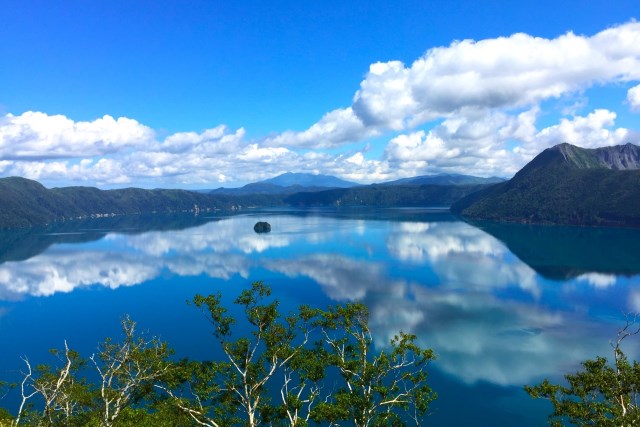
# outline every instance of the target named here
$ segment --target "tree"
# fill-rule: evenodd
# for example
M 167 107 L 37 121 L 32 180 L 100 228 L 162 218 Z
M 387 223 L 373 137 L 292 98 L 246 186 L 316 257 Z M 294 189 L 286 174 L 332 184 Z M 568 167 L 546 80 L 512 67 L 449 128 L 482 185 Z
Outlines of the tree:
M 193 305 L 201 310 L 213 327 L 213 333 L 227 359 L 221 362 L 184 362 L 181 368 L 187 385 L 176 389 L 176 382 L 159 386 L 173 398 L 177 406 L 190 415 L 197 424 L 214 427 L 231 425 L 240 421 L 251 427 L 259 426 L 265 420 L 274 420 L 291 413 L 292 425 L 300 425 L 300 415 L 293 415 L 291 395 L 293 388 L 291 381 L 293 371 L 301 372 L 305 369 L 300 359 L 309 338 L 308 322 L 314 314 L 313 310 L 303 307 L 297 313 L 283 318 L 278 311 L 278 300 L 266 301 L 271 295 L 271 289 L 261 282 L 253 282 L 251 289 L 243 290 L 235 302 L 243 308 L 245 319 L 252 329 L 250 336 L 234 337 L 233 328 L 237 323 L 236 319 L 227 314 L 227 310 L 222 304 L 220 294 L 207 296 L 195 295 Z M 274 382 L 274 376 L 279 373 L 285 376 L 282 394 L 283 398 L 282 406 L 271 406 L 268 385 Z M 296 387 L 298 401 L 307 388 L 298 380 Z
M 19 426 L 23 420 L 32 425 L 44 426 L 65 425 L 100 425 L 104 427 L 112 427 L 125 412 L 128 417 L 135 415 L 134 405 L 149 397 L 153 391 L 153 382 L 170 371 L 171 365 L 167 360 L 171 353 L 166 344 L 155 338 L 146 340 L 135 332 L 135 323 L 126 316 L 122 321 L 123 339 L 120 343 L 108 338 L 99 346 L 99 351 L 87 360 L 80 357 L 78 353 L 70 349 L 65 341 L 64 351 L 52 350 L 61 362 L 60 366 L 38 365 L 34 370 L 27 358 L 23 358 L 26 368 L 20 386 L 21 400 L 16 418 L 12 422 L 11 426 Z M 94 367 L 98 375 L 98 385 L 91 382 L 81 374 L 89 370 L 90 365 Z M 35 398 L 37 405 L 32 404 Z
M 540 385 L 524 387 L 528 394 L 534 398 L 542 398 L 550 400 L 555 410 L 549 417 L 549 423 L 553 426 L 573 425 L 582 426 L 590 425 L 604 427 L 640 425 L 639 393 L 640 389 L 640 364 L 636 361 L 630 362 L 621 347 L 623 340 L 640 332 L 640 326 L 634 317 L 628 319 L 625 325 L 618 333 L 616 341 L 612 342 L 613 358 L 611 364 L 604 356 L 582 362 L 582 371 L 564 376 L 568 385 L 553 384 L 546 379 Z
M 124 409 L 129 407 L 153 393 L 153 385 L 170 370 L 172 365 L 168 362 L 168 358 L 172 353 L 167 344 L 155 338 L 147 339 L 135 333 L 135 322 L 126 316 L 122 321 L 123 341 L 118 343 L 108 338 L 99 347 L 99 352 L 91 356 L 90 359 L 99 375 L 98 394 L 96 401 L 97 410 L 101 418 L 102 427 L 112 427 Z
M 408 418 L 412 419 L 416 425 L 421 425 L 429 405 L 437 396 L 427 384 L 427 365 L 436 358 L 432 350 L 420 348 L 415 342 L 417 336 L 401 332 L 390 341 L 391 351 L 374 352 L 371 347 L 373 340 L 368 324 L 368 309 L 363 304 L 348 304 L 344 306 L 338 306 L 321 313 L 317 323 L 321 328 L 331 365 L 337 368 L 344 384 L 315 409 L 314 416 L 317 421 L 327 421 L 334 424 L 341 420 L 348 420 L 357 427 L 378 426 L 404 426 Z
M 84 412 L 89 400 L 87 397 L 88 387 L 83 380 L 78 379 L 78 371 L 83 367 L 85 362 L 78 353 L 69 349 L 66 340 L 64 346 L 64 351 L 51 350 L 51 353 L 57 357 L 62 364 L 58 367 L 54 367 L 47 365 L 38 365 L 33 369 L 28 359 L 24 356 L 23 360 L 26 366 L 20 386 L 21 400 L 16 418 L 12 421 L 11 426 L 17 426 L 25 419 L 27 423 L 45 426 L 50 426 L 62 424 L 70 425 L 72 419 Z M 29 403 L 32 398 L 38 398 L 41 402 L 41 410 L 34 410 Z

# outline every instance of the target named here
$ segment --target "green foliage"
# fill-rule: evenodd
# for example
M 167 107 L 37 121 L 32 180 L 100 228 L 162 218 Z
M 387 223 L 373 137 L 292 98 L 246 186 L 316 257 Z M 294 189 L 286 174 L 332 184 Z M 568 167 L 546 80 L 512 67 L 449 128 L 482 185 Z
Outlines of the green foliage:
M 143 424 L 140 419 L 146 416 L 144 411 L 139 410 L 139 406 L 148 404 L 152 401 L 153 383 L 172 369 L 167 360 L 171 353 L 166 344 L 154 338 L 147 340 L 135 333 L 135 323 L 128 318 L 123 318 L 122 325 L 124 338 L 118 343 L 109 338 L 100 345 L 97 353 L 86 360 L 65 344 L 64 350 L 51 350 L 59 362 L 54 365 L 38 365 L 33 369 L 28 359 L 24 358 L 26 370 L 18 387 L 22 398 L 18 413 L 12 425 L 65 426 L 81 426 L 90 425 L 107 427 L 125 425 Z M 98 381 L 92 381 L 97 375 Z
M 304 381 L 312 376 L 306 374 L 306 369 L 300 358 L 308 341 L 308 322 L 312 314 L 310 310 L 303 308 L 297 313 L 284 318 L 278 311 L 278 300 L 270 300 L 271 290 L 261 282 L 255 282 L 250 289 L 243 290 L 234 302 L 243 309 L 244 319 L 251 328 L 250 336 L 234 337 L 233 329 L 238 320 L 227 314 L 227 310 L 222 304 L 220 294 L 207 296 L 195 295 L 193 305 L 201 310 L 213 327 L 213 334 L 229 360 L 222 363 L 193 364 L 188 386 L 199 406 L 189 405 L 183 397 L 178 398 L 174 392 L 168 392 L 177 399 L 177 404 L 198 422 L 210 425 L 226 425 L 241 420 L 251 426 L 260 425 L 263 419 L 273 419 L 283 417 L 289 407 L 299 404 L 284 392 L 282 405 L 271 406 L 268 386 L 273 382 L 276 373 L 290 374 L 292 367 L 296 365 L 302 375 L 307 375 Z M 297 399 L 305 398 L 301 392 Z
M 10 422 L 14 419 L 13 415 L 9 413 L 6 409 L 2 408 L 0 408 L 0 426 L 10 425 Z
M 609 427 L 638 425 L 640 421 L 639 393 L 640 389 L 640 364 L 636 361 L 630 362 L 620 346 L 623 339 L 631 335 L 637 334 L 640 329 L 628 333 L 629 327 L 633 324 L 628 322 L 618 335 L 618 339 L 613 348 L 614 355 L 611 364 L 606 358 L 601 357 L 583 362 L 581 371 L 566 375 L 566 385 L 553 384 L 546 380 L 535 386 L 526 386 L 525 389 L 532 398 L 542 398 L 550 400 L 555 411 L 549 416 L 549 424 L 555 427 L 567 425 Z
M 372 338 L 368 323 L 368 309 L 363 304 L 349 304 L 345 306 L 335 307 L 321 313 L 317 322 L 323 330 L 330 365 L 337 367 L 344 382 L 343 386 L 334 392 L 331 397 L 317 408 L 314 415 L 316 420 L 334 422 L 344 419 L 351 421 L 356 426 L 371 426 L 406 425 L 403 420 L 409 417 L 414 419 L 416 425 L 420 425 L 429 405 L 437 396 L 427 384 L 427 367 L 429 362 L 436 358 L 432 350 L 420 348 L 415 342 L 416 336 L 401 332 L 390 341 L 390 352 L 384 351 L 375 354 L 371 348 Z
M 152 393 L 154 384 L 161 379 L 164 374 L 173 368 L 168 359 L 172 352 L 165 343 L 155 338 L 147 340 L 142 336 L 135 334 L 135 323 L 126 316 L 122 322 L 124 338 L 121 342 L 114 342 L 109 337 L 100 345 L 98 355 L 92 355 L 90 359 L 99 376 L 97 405 L 104 426 L 111 426 L 120 415 L 122 411 L 141 402 Z

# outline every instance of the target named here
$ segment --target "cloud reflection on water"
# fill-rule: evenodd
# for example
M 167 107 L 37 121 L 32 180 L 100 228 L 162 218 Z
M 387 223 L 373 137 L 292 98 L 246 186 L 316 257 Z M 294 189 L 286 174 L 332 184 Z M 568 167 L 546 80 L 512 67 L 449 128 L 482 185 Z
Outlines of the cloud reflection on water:
M 428 223 L 429 227 L 420 227 L 412 223 L 401 223 L 395 226 L 387 239 L 388 252 L 402 261 L 417 264 L 428 264 L 440 278 L 441 286 L 470 289 L 489 290 L 516 286 L 536 297 L 541 295 L 535 272 L 524 263 L 509 258 L 510 253 L 499 241 L 481 230 L 460 222 Z
M 376 346 L 383 347 L 399 329 L 416 334 L 422 344 L 434 348 L 439 356 L 437 368 L 466 383 L 484 381 L 501 385 L 523 385 L 547 376 L 555 377 L 576 367 L 578 361 L 608 352 L 608 342 L 618 327 L 614 319 L 596 319 L 584 305 L 552 304 L 547 298 L 554 289 L 531 268 L 512 254 L 503 243 L 481 230 L 461 222 L 370 222 L 359 220 L 290 216 L 270 216 L 274 232 L 257 235 L 253 230 L 256 217 L 238 216 L 179 231 L 112 234 L 101 244 L 55 246 L 25 261 L 0 263 L 0 299 L 13 300 L 25 296 L 47 296 L 93 285 L 115 288 L 140 284 L 155 278 L 166 272 L 180 276 L 205 276 L 227 280 L 238 276 L 245 280 L 260 280 L 252 275 L 253 270 L 263 269 L 292 278 L 303 277 L 313 280 L 331 300 L 338 302 L 361 301 L 369 306 Z M 593 291 L 604 292 L 619 285 L 617 276 L 598 273 L 585 273 L 571 282 L 564 296 L 570 302 L 574 290 L 588 284 Z M 630 290 L 628 297 L 631 308 L 640 307 L 640 293 Z
M 546 376 L 557 376 L 575 367 L 576 362 L 592 356 L 602 350 L 606 351 L 612 330 L 569 313 L 562 313 L 531 302 L 505 301 L 482 289 L 458 290 L 446 283 L 437 287 L 429 287 L 403 280 L 390 280 L 382 266 L 326 254 L 295 260 L 281 260 L 275 263 L 279 271 L 291 277 L 306 276 L 316 281 L 327 295 L 338 302 L 357 301 L 364 302 L 370 309 L 370 322 L 377 347 L 384 347 L 399 330 L 416 334 L 423 345 L 436 349 L 439 356 L 437 367 L 466 383 L 485 381 L 501 385 L 521 385 Z
M 123 286 L 130 286 L 139 284 L 154 278 L 161 272 L 160 264 L 149 263 L 145 256 L 95 251 L 58 251 L 53 253 L 45 253 L 21 262 L 8 262 L 0 265 L 0 299 L 13 299 L 21 295 L 42 296 L 49 296 L 59 292 L 70 292 L 78 288 L 94 285 L 99 285 L 113 289 Z

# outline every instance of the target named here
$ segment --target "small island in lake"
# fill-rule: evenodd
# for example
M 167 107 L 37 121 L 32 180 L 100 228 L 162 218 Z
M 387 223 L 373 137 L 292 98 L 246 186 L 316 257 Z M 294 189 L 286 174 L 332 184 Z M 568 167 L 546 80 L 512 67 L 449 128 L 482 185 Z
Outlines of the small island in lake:
M 271 231 L 271 225 L 267 222 L 257 222 L 254 226 L 254 231 L 257 233 L 267 233 Z

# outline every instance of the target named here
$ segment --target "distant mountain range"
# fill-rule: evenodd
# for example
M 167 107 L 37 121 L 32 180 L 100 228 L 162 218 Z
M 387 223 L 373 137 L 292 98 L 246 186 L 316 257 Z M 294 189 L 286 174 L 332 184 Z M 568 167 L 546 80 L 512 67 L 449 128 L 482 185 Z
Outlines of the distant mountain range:
M 323 175 L 317 175 L 305 173 L 285 173 L 273 178 L 249 184 L 239 188 L 220 188 L 210 191 L 210 194 L 243 195 L 261 194 L 284 195 L 293 194 L 302 191 L 321 191 L 336 188 L 347 188 L 360 185 L 360 184 L 343 180 L 333 176 Z
M 360 185 L 360 184 L 343 180 L 333 176 L 318 174 L 319 175 L 304 173 L 285 173 L 273 178 L 262 181 L 264 183 L 268 183 L 284 187 L 291 186 L 314 187 L 342 188 L 346 188 Z
M 630 144 L 592 149 L 587 149 L 564 143 L 545 150 L 524 167 L 510 180 L 469 195 L 454 203 L 451 208 L 453 212 L 461 214 L 464 218 L 529 223 L 567 224 L 571 225 L 640 226 L 640 147 Z
M 0 228 L 14 228 L 39 226 L 61 221 L 120 215 L 225 210 L 252 207 L 284 206 L 288 205 L 303 206 L 438 206 L 447 207 L 453 202 L 466 195 L 485 187 L 482 178 L 449 175 L 420 177 L 402 181 L 398 184 L 390 183 L 362 186 L 330 176 L 288 173 L 265 181 L 249 184 L 239 189 L 219 189 L 208 193 L 180 190 L 126 188 L 114 190 L 102 190 L 91 187 L 68 187 L 47 189 L 38 182 L 18 177 L 0 178 Z M 469 181 L 477 184 L 468 185 Z
M 218 189 L 208 193 L 179 190 L 146 190 L 134 188 L 105 190 L 89 187 L 71 187 L 47 189 L 38 182 L 16 177 L 0 179 L 0 228 L 26 227 L 73 219 L 134 214 L 221 210 L 251 207 L 284 206 L 371 206 L 382 207 L 401 206 L 446 207 L 468 219 L 529 223 L 617 226 L 640 226 L 640 147 L 631 144 L 593 149 L 584 149 L 568 144 L 560 144 L 542 152 L 507 182 L 497 178 L 485 178 L 448 174 L 422 176 L 369 185 L 361 185 L 325 175 L 287 173 L 268 180 L 250 184 L 238 189 Z
M 313 192 L 299 192 L 285 197 L 284 202 L 292 206 L 309 207 L 330 207 L 353 206 L 388 207 L 448 207 L 454 202 L 465 196 L 487 187 L 487 185 L 439 185 L 435 184 L 425 185 L 375 185 L 339 189 L 335 189 Z
M 457 174 L 439 174 L 435 175 L 425 175 L 384 182 L 377 185 L 392 185 L 451 185 L 455 186 L 466 185 L 482 185 L 493 184 L 505 181 L 503 178 L 493 177 L 486 178 Z
M 203 194 L 182 190 L 147 190 L 135 188 L 112 190 L 101 190 L 91 187 L 70 187 L 47 189 L 38 182 L 18 177 L 0 178 L 0 228 L 28 227 L 38 225 L 43 225 L 58 221 L 83 218 L 145 213 L 178 212 L 197 210 L 206 210 L 230 208 L 235 201 L 228 198 L 216 198 Z
M 213 194 L 240 195 L 262 194 L 283 195 L 290 195 L 303 192 L 318 192 L 337 189 L 344 189 L 357 187 L 364 188 L 370 187 L 354 182 L 346 181 L 333 176 L 302 173 L 286 173 L 270 179 L 248 184 L 239 188 L 220 188 L 209 192 Z M 412 186 L 425 185 L 448 186 L 483 185 L 492 184 L 505 181 L 504 179 L 495 177 L 487 178 L 455 174 L 440 174 L 436 175 L 425 175 L 373 184 L 379 186 Z M 344 194 L 340 191 L 335 194 Z M 386 190 L 377 189 L 381 192 Z

